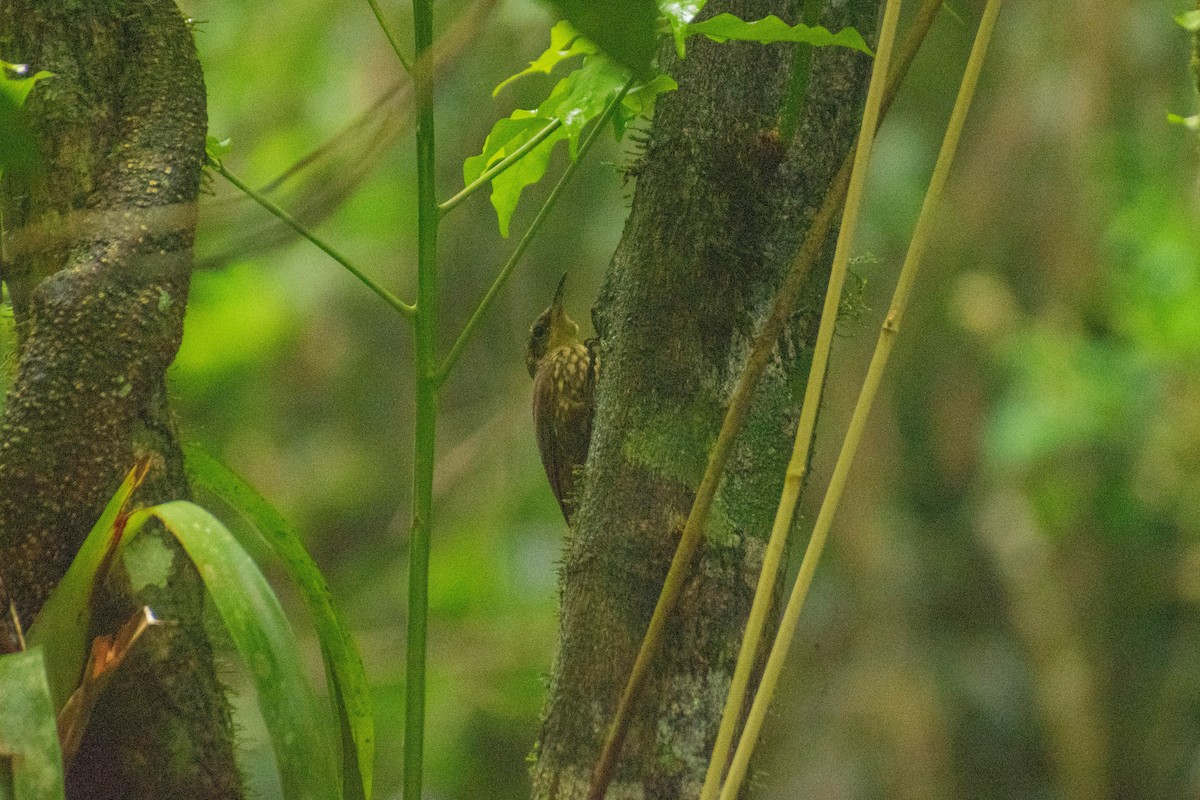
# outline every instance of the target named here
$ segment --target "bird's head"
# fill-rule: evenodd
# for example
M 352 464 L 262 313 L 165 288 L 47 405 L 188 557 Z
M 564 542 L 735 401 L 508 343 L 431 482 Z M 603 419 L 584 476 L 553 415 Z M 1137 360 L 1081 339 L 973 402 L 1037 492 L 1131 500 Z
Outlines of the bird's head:
M 539 364 L 546 354 L 561 346 L 578 342 L 579 327 L 567 314 L 563 307 L 563 294 L 566 277 L 565 273 L 559 283 L 551 305 L 539 315 L 531 327 L 527 344 L 526 361 L 530 376 L 535 376 Z

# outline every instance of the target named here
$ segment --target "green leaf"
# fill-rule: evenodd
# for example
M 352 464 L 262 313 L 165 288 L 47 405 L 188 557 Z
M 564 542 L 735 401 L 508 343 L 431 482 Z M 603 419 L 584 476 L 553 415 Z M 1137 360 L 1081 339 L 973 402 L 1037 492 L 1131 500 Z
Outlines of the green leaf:
M 629 78 L 627 71 L 606 57 L 599 55 L 587 58 L 583 65 L 559 82 L 549 96 L 539 107 L 537 113 L 544 118 L 556 118 L 561 120 L 570 145 L 571 158 L 575 157 L 582 132 L 589 122 L 602 113 L 622 89 Z
M 658 6 L 661 14 L 665 16 L 673 38 L 679 58 L 685 58 L 685 43 L 687 26 L 695 17 L 704 5 L 704 0 L 659 0 Z
M 191 481 L 211 492 L 243 516 L 272 547 L 303 594 L 314 622 L 342 731 L 344 798 L 371 798 L 374 754 L 374 728 L 368 687 L 360 653 L 343 616 L 333 601 L 326 582 L 304 547 L 296 531 L 276 509 L 242 478 L 198 447 L 185 447 L 185 459 Z
M 36 648 L 23 652 L 0 656 L 0 798 L 19 800 L 57 800 L 64 797 L 64 779 L 54 706 L 50 693 L 42 650 Z
M 813 46 L 827 46 L 834 45 L 848 47 L 873 56 L 872 51 L 855 28 L 844 28 L 835 34 L 820 26 L 811 27 L 801 24 L 791 26 L 776 16 L 770 15 L 760 20 L 746 21 L 728 13 L 723 13 L 698 23 L 689 23 L 686 32 L 687 36 L 702 34 L 715 41 L 722 42 L 730 40 L 751 41 L 762 43 L 787 42 L 807 43 Z
M 230 139 L 219 140 L 216 136 L 209 134 L 206 137 L 206 154 L 210 160 L 219 163 L 233 148 L 232 144 Z
M 1174 18 L 1179 25 L 1190 32 L 1195 32 L 1200 31 L 1200 9 L 1194 9 L 1182 13 Z
M 544 176 L 554 145 L 568 135 L 561 125 L 518 161 L 492 180 L 491 202 L 497 213 L 500 232 L 506 238 L 509 233 L 509 225 L 523 189 L 527 186 L 537 182 Z M 464 160 L 464 181 L 468 184 L 475 180 L 490 166 L 518 149 L 553 121 L 534 112 L 518 109 L 509 118 L 498 120 L 485 142 L 482 154 Z
M 1193 132 L 1200 131 L 1200 115 L 1195 115 L 1186 117 L 1168 112 L 1167 119 L 1169 123 L 1182 126 Z
M 0 175 L 6 171 L 15 176 L 28 176 L 35 170 L 38 162 L 38 148 L 21 107 L 37 82 L 53 74 L 43 70 L 31 76 L 11 78 L 10 73 L 23 74 L 25 67 L 0 61 L 0 132 Z
M 270 735 L 282 778 L 283 795 L 287 800 L 339 798 L 339 783 L 330 740 L 327 716 L 303 670 L 298 644 L 277 598 L 256 565 L 217 518 L 195 504 L 184 501 L 172 501 L 133 513 L 128 523 L 130 537 L 152 516 L 157 517 L 180 543 L 196 567 L 234 643 L 256 683 L 259 707 Z
M 623 99 L 620 107 L 614 117 L 614 132 L 619 140 L 623 135 L 628 126 L 636 119 L 643 116 L 648 117 L 652 116 L 656 100 L 660 94 L 677 89 L 679 85 L 670 75 L 657 75 L 652 81 L 631 88 Z
M 63 578 L 52 592 L 28 630 L 26 638 L 30 647 L 41 647 L 45 653 L 47 676 L 56 712 L 60 710 L 78 684 L 90 649 L 87 634 L 90 622 L 91 598 L 96 584 L 98 571 L 107 563 L 124 527 L 125 517 L 122 511 L 144 474 L 144 467 L 140 466 L 131 470 L 108 504 L 84 541 Z
M 590 55 L 598 52 L 595 44 L 580 34 L 568 21 L 564 20 L 555 24 L 551 30 L 551 42 L 549 48 L 526 68 L 499 83 L 492 92 L 494 97 L 507 85 L 525 75 L 536 73 L 549 74 L 560 62 L 579 55 Z
M 649 79 L 652 75 L 651 63 L 656 55 L 658 10 L 655 0 L 609 0 L 599 3 L 594 0 L 550 0 L 553 4 L 576 29 L 593 42 L 615 62 L 634 74 Z

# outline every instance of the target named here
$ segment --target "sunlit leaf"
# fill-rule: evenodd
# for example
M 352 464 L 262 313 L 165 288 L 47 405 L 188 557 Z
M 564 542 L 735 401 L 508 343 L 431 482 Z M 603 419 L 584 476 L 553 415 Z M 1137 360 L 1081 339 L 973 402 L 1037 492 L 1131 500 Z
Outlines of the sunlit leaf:
M 173 534 L 192 560 L 224 624 L 256 684 L 259 708 L 270 734 L 281 776 L 284 797 L 288 800 L 324 800 L 339 797 L 339 784 L 326 713 L 303 671 L 296 638 L 275 595 L 255 563 L 224 526 L 208 512 L 188 501 L 175 501 L 134 512 L 128 523 L 130 537 L 153 515 Z
M 660 11 L 667 20 L 676 48 L 676 52 L 681 59 L 685 56 L 685 43 L 687 26 L 695 17 L 704 5 L 703 0 L 659 0 L 658 5 Z
M 595 44 L 581 34 L 565 19 L 554 25 L 551 31 L 551 44 L 536 60 L 530 62 L 529 66 L 498 84 L 493 91 L 493 97 L 497 94 L 508 84 L 525 75 L 536 73 L 548 74 L 562 61 L 580 55 L 589 55 L 598 52 Z
M 589 122 L 601 114 L 622 89 L 629 78 L 628 71 L 604 56 L 595 56 L 587 59 L 583 65 L 559 82 L 549 96 L 538 108 L 538 115 L 547 118 L 561 119 L 574 158 L 583 131 Z
M 87 633 L 90 622 L 91 600 L 100 568 L 108 562 L 123 530 L 127 504 L 133 492 L 145 476 L 148 464 L 144 461 L 131 471 L 111 499 L 81 546 L 65 575 L 50 595 L 27 632 L 26 639 L 30 647 L 42 647 L 45 654 L 47 676 L 56 711 L 61 709 L 79 681 L 89 649 Z
M 1200 115 L 1194 115 L 1186 117 L 1177 114 L 1169 113 L 1167 119 L 1169 123 L 1182 126 L 1193 132 L 1200 131 Z
M 1195 32 L 1200 31 L 1200 9 L 1194 9 L 1181 13 L 1175 17 L 1175 22 L 1190 32 Z
M 656 55 L 658 10 L 655 0 L 608 0 L 600 4 L 593 0 L 550 0 L 553 4 L 576 29 L 593 42 L 617 64 L 636 75 L 651 78 L 651 63 Z
M 345 619 L 333 601 L 325 580 L 303 546 L 298 534 L 282 515 L 248 483 L 199 447 L 185 448 L 185 459 L 192 482 L 207 489 L 242 515 L 273 548 L 306 600 L 318 637 L 342 731 L 345 798 L 371 797 L 374 754 L 374 727 L 368 688 L 360 654 Z M 353 784 L 352 776 L 358 776 L 358 785 Z
M 14 65 L 0 60 L 0 141 L 0 174 L 6 171 L 14 175 L 28 175 L 37 166 L 38 148 L 26 122 L 22 109 L 24 102 L 38 81 L 51 76 L 49 72 L 41 71 L 31 76 L 25 75 L 26 69 L 23 65 Z
M 750 41 L 761 43 L 790 42 L 805 43 L 814 46 L 845 46 L 873 56 L 873 53 L 855 28 L 845 28 L 834 34 L 822 26 L 809 27 L 803 24 L 790 25 L 772 14 L 760 20 L 745 21 L 732 14 L 723 13 L 709 19 L 687 25 L 686 36 L 701 34 L 719 42 L 731 40 Z
M 41 649 L 33 649 L 0 657 L 0 798 L 18 800 L 57 800 L 64 797 L 64 779 L 54 710 Z

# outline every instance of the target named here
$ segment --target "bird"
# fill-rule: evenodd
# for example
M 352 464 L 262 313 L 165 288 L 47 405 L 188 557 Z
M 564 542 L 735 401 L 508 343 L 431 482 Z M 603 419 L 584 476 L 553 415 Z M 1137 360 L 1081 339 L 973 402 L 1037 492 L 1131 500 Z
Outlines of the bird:
M 563 306 L 563 295 L 566 278 L 565 273 L 558 285 L 551 305 L 537 317 L 530 329 L 526 353 L 527 368 L 533 380 L 533 417 L 537 443 L 548 481 L 569 526 L 576 508 L 575 479 L 587 459 L 594 412 L 594 395 L 600 362 L 596 341 L 585 343 L 579 339 L 579 327 L 567 314 Z

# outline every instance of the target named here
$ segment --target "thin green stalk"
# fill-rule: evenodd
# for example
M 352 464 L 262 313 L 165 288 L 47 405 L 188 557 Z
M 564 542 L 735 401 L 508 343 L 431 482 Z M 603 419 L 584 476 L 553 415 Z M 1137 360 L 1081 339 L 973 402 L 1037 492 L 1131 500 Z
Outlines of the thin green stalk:
M 898 332 L 926 246 L 935 211 L 940 201 L 1002 0 L 988 0 L 907 255 L 841 450 L 804 557 L 734 757 L 728 779 L 720 796 L 722 800 L 737 798 L 751 756 L 776 687 L 808 592 L 869 415 Z M 798 446 L 788 471 L 790 478 L 794 467 L 807 461 L 807 447 L 802 454 Z
M 822 250 L 833 220 L 846 195 L 854 154 L 852 149 L 830 184 L 793 263 L 777 294 L 769 316 L 756 336 L 749 356 L 730 400 L 717 440 L 709 454 L 707 465 L 650 622 L 625 687 L 607 739 L 594 771 L 588 797 L 592 800 L 603 798 L 608 786 L 637 702 L 666 627 L 666 621 L 676 606 L 688 576 L 733 444 L 748 413 L 755 390 L 786 323 L 792 314 L 805 281 Z M 893 102 L 943 0 L 924 0 L 890 78 L 880 112 L 881 118 Z
M 428 579 L 430 552 L 432 497 L 437 404 L 435 336 L 437 305 L 436 247 L 439 216 L 435 194 L 435 138 L 432 99 L 432 66 L 427 54 L 432 44 L 432 0 L 413 0 L 415 62 L 426 66 L 413 72 L 417 113 L 416 141 L 417 161 L 418 258 L 417 263 L 418 294 L 415 321 L 415 419 L 412 523 L 410 540 L 406 668 L 406 692 L 404 797 L 408 800 L 421 800 L 423 763 L 428 607 Z
M 209 158 L 208 165 L 241 191 L 332 258 L 393 308 L 406 317 L 412 318 L 416 311 L 415 307 L 402 301 L 367 275 L 333 247 L 265 196 L 250 187 L 234 175 L 218 161 Z
M 444 215 L 523 157 L 563 124 L 556 117 L 527 142 L 500 161 L 485 171 L 461 191 L 438 206 L 440 213 Z
M 445 380 L 462 353 L 470 338 L 530 243 L 550 213 L 588 151 L 622 101 L 632 84 L 632 79 L 622 89 L 605 110 L 582 142 L 576 158 L 569 162 L 562 175 L 525 233 L 499 272 L 470 318 L 436 373 L 435 383 L 440 386 Z
M 367 0 L 376 18 L 379 25 L 389 42 L 396 56 L 404 69 L 406 73 L 412 73 L 412 68 L 411 64 L 404 55 L 401 49 L 398 39 L 386 21 L 382 12 L 378 4 L 377 0 Z
M 806 103 L 808 91 L 814 47 L 804 43 L 796 45 L 788 91 L 779 119 L 779 131 L 781 140 L 786 143 L 790 143 L 794 137 Z M 817 25 L 820 19 L 821 4 L 820 0 L 804 0 L 802 19 L 803 24 L 810 27 Z

